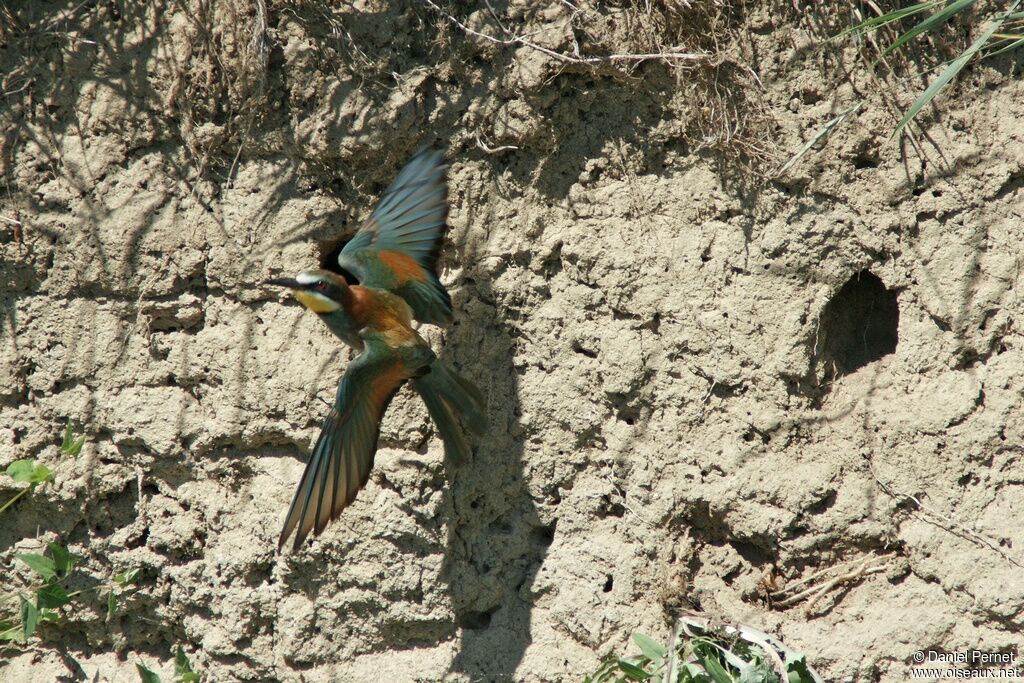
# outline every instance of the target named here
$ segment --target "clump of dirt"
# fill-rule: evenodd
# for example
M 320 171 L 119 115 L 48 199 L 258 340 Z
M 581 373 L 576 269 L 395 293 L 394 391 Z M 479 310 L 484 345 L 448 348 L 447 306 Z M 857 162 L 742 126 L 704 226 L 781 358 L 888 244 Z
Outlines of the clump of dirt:
M 0 13 L 0 172 L 0 464 L 35 457 L 53 469 L 56 481 L 2 513 L 0 592 L 26 591 L 17 555 L 58 539 L 83 557 L 84 580 L 102 584 L 118 571 L 141 568 L 139 586 L 110 621 L 98 597 L 41 630 L 41 640 L 5 648 L 4 678 L 134 679 L 136 661 L 169 675 L 178 643 L 209 680 L 578 679 L 611 653 L 624 653 L 635 630 L 665 639 L 675 613 L 692 608 L 774 633 L 831 680 L 905 680 L 913 652 L 926 649 L 1016 651 L 1020 629 L 1022 381 L 1019 276 L 1024 236 L 1024 86 L 1011 56 L 969 68 L 905 146 L 888 139 L 896 118 L 854 47 L 821 41 L 842 19 L 825 8 L 702 2 L 494 4 L 283 1 L 36 2 Z M 492 426 L 469 465 L 453 471 L 417 397 L 403 390 L 388 410 L 370 483 L 339 521 L 302 553 L 276 553 L 278 526 L 349 355 L 316 319 L 258 283 L 317 263 L 316 242 L 353 229 L 407 158 L 424 144 L 448 144 L 451 216 L 439 268 L 456 306 L 454 326 L 422 331 L 488 398 Z M 781 176 L 774 171 L 841 112 L 848 119 Z M 787 602 L 831 567 L 852 577 L 832 590 Z M 63 457 L 56 446 L 68 419 L 88 438 L 81 457 Z

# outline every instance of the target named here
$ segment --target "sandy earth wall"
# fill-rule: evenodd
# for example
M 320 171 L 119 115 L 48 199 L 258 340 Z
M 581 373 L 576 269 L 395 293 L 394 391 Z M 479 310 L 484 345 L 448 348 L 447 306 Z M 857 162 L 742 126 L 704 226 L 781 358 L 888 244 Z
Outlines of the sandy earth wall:
M 22 590 L 30 575 L 13 557 L 59 538 L 85 558 L 83 581 L 107 581 L 113 572 L 142 567 L 141 584 L 108 624 L 99 598 L 28 645 L 5 647 L 2 680 L 135 680 L 139 660 L 169 678 L 177 643 L 210 681 L 578 680 L 608 654 L 627 652 L 634 630 L 665 639 L 675 610 L 695 608 L 774 633 L 807 656 L 828 681 L 904 681 L 911 653 L 925 649 L 1018 651 L 1024 618 L 1024 494 L 1020 269 L 1024 229 L 1024 82 L 1012 58 L 970 69 L 912 140 L 888 140 L 899 106 L 850 74 L 862 66 L 854 52 L 820 52 L 815 10 L 734 9 L 728 20 L 743 39 L 728 58 L 755 73 L 725 83 L 766 153 L 758 161 L 722 151 L 729 143 L 696 140 L 684 121 L 687 76 L 654 62 L 626 74 L 563 65 L 530 48 L 474 42 L 425 4 L 269 3 L 264 51 L 245 52 L 245 37 L 262 4 L 126 1 L 40 4 L 5 32 L 0 71 L 11 75 L 3 105 L 1 215 L 21 221 L 0 226 L 0 465 L 34 456 L 55 470 L 55 484 L 3 513 L 0 540 L 3 592 Z M 303 552 L 278 554 L 274 548 L 283 514 L 349 354 L 315 318 L 258 282 L 315 264 L 317 240 L 354 227 L 416 148 L 448 143 L 451 215 L 440 271 L 454 298 L 456 325 L 423 332 L 489 398 L 491 429 L 467 467 L 451 470 L 418 398 L 403 389 L 386 415 L 371 481 L 342 519 Z M 829 593 L 813 605 L 773 606 L 764 591 L 830 566 L 875 556 L 880 569 Z M 569 3 L 498 5 L 498 12 L 558 45 Z M 833 117 L 865 98 L 867 104 L 783 175 L 765 178 Z M 200 51 L 202 21 L 239 27 L 212 42 L 243 69 L 230 78 Z M 68 418 L 88 439 L 78 459 L 58 454 L 59 434 Z

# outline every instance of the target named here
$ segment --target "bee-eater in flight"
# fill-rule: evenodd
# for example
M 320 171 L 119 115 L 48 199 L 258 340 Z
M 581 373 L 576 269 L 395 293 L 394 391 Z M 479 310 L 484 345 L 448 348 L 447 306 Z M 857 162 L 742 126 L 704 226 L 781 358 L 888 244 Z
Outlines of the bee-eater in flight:
M 287 514 L 278 549 L 295 530 L 294 549 L 298 549 L 311 532 L 316 536 L 349 505 L 367 481 L 377 445 L 381 417 L 395 392 L 411 379 L 444 441 L 446 455 L 456 466 L 468 458 L 470 449 L 460 424 L 479 436 L 488 428 L 484 400 L 476 387 L 447 366 L 412 327 L 412 319 L 435 324 L 451 322 L 451 300 L 434 272 L 439 241 L 447 216 L 445 173 L 440 151 L 419 152 L 398 175 L 371 216 L 338 254 L 338 265 L 357 283 L 327 270 L 302 271 L 295 277 L 267 281 L 291 288 L 296 299 L 320 317 L 337 337 L 359 352 L 344 373 L 332 408 L 324 422 Z

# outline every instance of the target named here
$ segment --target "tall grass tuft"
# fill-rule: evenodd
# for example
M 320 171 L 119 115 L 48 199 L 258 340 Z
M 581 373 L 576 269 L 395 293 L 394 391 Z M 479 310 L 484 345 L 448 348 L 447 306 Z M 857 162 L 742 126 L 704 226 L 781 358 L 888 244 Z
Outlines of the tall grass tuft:
M 972 60 L 981 59 L 1014 50 L 1024 45 L 1024 12 L 1017 10 L 1022 0 L 1013 0 L 1005 8 L 993 12 L 986 17 L 988 21 L 979 35 L 958 57 L 941 65 L 943 69 L 906 111 L 891 135 L 896 137 L 916 115 Z M 833 37 L 838 39 L 850 36 L 861 37 L 870 32 L 896 25 L 908 19 L 922 15 L 926 15 L 909 29 L 897 34 L 896 38 L 882 51 L 875 63 L 905 47 L 913 40 L 933 34 L 976 4 L 977 0 L 926 0 L 867 19 Z

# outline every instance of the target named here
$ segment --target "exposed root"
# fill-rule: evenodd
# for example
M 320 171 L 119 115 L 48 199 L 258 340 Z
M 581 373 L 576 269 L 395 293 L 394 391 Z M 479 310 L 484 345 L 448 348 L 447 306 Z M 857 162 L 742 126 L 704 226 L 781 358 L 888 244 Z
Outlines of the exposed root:
M 774 606 L 784 608 L 808 600 L 804 610 L 805 615 L 809 615 L 818 601 L 837 587 L 858 581 L 868 575 L 885 571 L 890 560 L 896 557 L 895 552 L 880 556 L 869 555 L 859 560 L 853 560 L 828 567 L 778 590 L 767 593 Z M 791 592 L 803 586 L 808 586 L 796 593 Z

